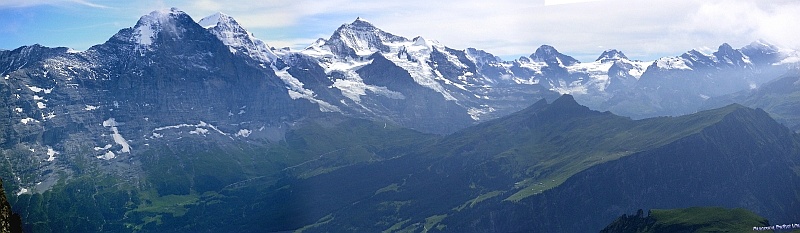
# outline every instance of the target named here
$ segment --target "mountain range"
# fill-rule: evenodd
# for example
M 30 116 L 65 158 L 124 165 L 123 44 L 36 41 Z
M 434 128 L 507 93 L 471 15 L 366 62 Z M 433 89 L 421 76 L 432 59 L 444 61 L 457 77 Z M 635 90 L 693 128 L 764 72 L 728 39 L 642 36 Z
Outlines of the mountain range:
M 303 50 L 276 49 L 255 37 L 230 16 L 219 13 L 197 20 L 175 8 L 153 11 L 141 17 L 133 27 L 122 29 L 107 41 L 83 51 L 35 45 L 0 51 L 0 142 L 3 158 L 0 175 L 12 189 L 11 202 L 34 231 L 197 231 L 201 229 L 251 231 L 316 230 L 320 231 L 437 230 L 456 231 L 546 231 L 573 232 L 598 231 L 615 217 L 637 209 L 685 207 L 690 204 L 745 207 L 772 220 L 798 217 L 796 200 L 798 139 L 795 133 L 800 123 L 794 110 L 795 70 L 800 62 L 799 52 L 758 41 L 737 50 L 725 43 L 710 55 L 693 49 L 681 55 L 649 61 L 631 60 L 618 50 L 605 50 L 595 61 L 583 63 L 544 44 L 529 56 L 507 61 L 477 48 L 455 49 L 422 37 L 408 38 L 385 32 L 362 18 L 338 27 L 328 39 L 321 38 Z M 570 214 L 577 210 L 598 211 L 601 215 Z M 766 110 L 753 110 L 733 102 Z M 616 188 L 612 192 L 595 184 Z M 725 183 L 734 177 L 742 182 Z M 783 177 L 782 183 L 768 177 Z

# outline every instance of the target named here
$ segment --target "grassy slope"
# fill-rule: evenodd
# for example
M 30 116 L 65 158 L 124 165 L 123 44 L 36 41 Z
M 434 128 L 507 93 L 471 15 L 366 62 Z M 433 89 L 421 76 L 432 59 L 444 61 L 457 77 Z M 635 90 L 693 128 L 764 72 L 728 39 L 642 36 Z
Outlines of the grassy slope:
M 719 121 L 727 114 L 741 107 L 736 105 L 679 117 L 661 117 L 635 121 L 608 113 L 594 112 L 569 99 L 560 99 L 549 105 L 539 103 L 521 112 L 468 129 L 449 136 L 431 150 L 424 153 L 432 155 L 470 157 L 479 160 L 492 160 L 504 165 L 502 171 L 518 179 L 516 187 L 520 189 L 506 199 L 512 201 L 517 201 L 557 186 L 573 175 L 592 166 L 645 150 L 658 147 L 695 133 L 712 124 Z
M 619 218 L 603 230 L 602 233 L 656 233 L 679 232 L 695 233 L 710 232 L 753 232 L 753 227 L 769 226 L 769 222 L 764 218 L 757 215 L 748 210 L 739 208 L 733 209 L 729 209 L 718 207 L 692 207 L 683 209 L 655 209 L 650 211 L 649 216 L 623 216 Z
M 611 114 L 592 111 L 571 101 L 568 97 L 549 104 L 540 102 L 523 111 L 467 129 L 446 137 L 434 145 L 415 152 L 413 157 L 374 170 L 377 171 L 391 171 L 402 176 L 393 178 L 395 183 L 369 184 L 376 187 L 370 200 L 373 204 L 362 201 L 354 209 L 365 208 L 378 209 L 363 216 L 349 212 L 335 213 L 334 216 L 356 219 L 369 218 L 371 214 L 384 216 L 375 227 L 384 226 L 388 229 L 424 230 L 425 217 L 445 216 L 481 205 L 491 205 L 503 200 L 518 201 L 559 185 L 573 175 L 590 167 L 635 153 L 662 146 L 701 131 L 705 128 L 723 120 L 727 115 L 743 107 L 739 105 L 732 105 L 722 108 L 679 117 L 662 117 L 636 121 Z M 400 206 L 394 211 L 378 211 L 382 203 L 391 203 L 392 200 L 406 200 L 409 204 Z M 364 225 L 342 223 L 334 227 L 355 227 Z M 410 159 L 429 165 L 421 165 L 405 164 Z M 449 191 L 430 193 L 426 190 L 447 189 Z M 422 177 L 417 181 L 406 181 L 406 177 Z M 405 167 L 406 171 L 394 171 L 397 167 Z M 373 181 L 356 179 L 356 182 L 368 183 Z M 440 196 L 449 200 L 436 199 L 429 196 Z M 369 172 L 373 170 L 366 169 L 360 172 Z

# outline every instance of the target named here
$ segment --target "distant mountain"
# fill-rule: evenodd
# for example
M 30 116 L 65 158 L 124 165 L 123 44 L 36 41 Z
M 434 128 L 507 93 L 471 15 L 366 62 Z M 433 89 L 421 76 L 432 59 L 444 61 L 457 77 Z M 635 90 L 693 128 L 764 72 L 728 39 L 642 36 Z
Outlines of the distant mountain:
M 800 130 L 800 99 L 800 72 L 795 70 L 783 75 L 777 79 L 764 84 L 757 88 L 743 91 L 710 99 L 705 105 L 710 108 L 732 103 L 739 103 L 754 108 L 760 108 L 770 113 L 771 116 L 791 129 L 796 131 Z
M 610 49 L 605 51 L 595 60 L 598 61 L 603 62 L 608 61 L 629 60 L 622 52 L 615 49 Z
M 757 87 L 775 78 L 789 70 L 793 66 L 780 61 L 796 55 L 773 46 L 759 41 L 739 49 L 733 49 L 729 44 L 722 44 L 714 54 L 706 54 L 693 49 L 679 56 L 660 58 L 648 66 L 646 70 L 632 88 L 624 89 L 616 88 L 611 96 L 598 105 L 590 105 L 598 109 L 606 109 L 619 114 L 638 118 L 665 115 L 681 115 L 703 110 L 703 103 L 710 98 L 728 94 Z M 748 54 L 753 55 L 752 59 Z
M 374 119 L 385 119 L 428 132 L 450 132 L 470 125 L 476 122 L 497 117 L 521 109 L 526 103 L 557 94 L 544 88 L 511 85 L 511 80 L 503 79 L 502 71 L 495 70 L 491 76 L 483 76 L 478 67 L 492 69 L 498 67 L 497 58 L 485 52 L 479 55 L 489 58 L 474 59 L 466 52 L 449 48 L 438 42 L 420 37 L 410 39 L 386 32 L 360 18 L 338 28 L 329 39 L 321 39 L 297 54 L 290 55 L 289 66 L 318 66 L 323 68 L 324 73 L 308 73 L 295 75 L 301 80 L 323 80 L 329 84 L 320 88 L 336 88 L 342 94 L 329 102 L 339 104 L 340 109 L 351 109 L 358 114 L 364 114 Z M 302 64 L 312 60 L 316 64 Z M 307 56 L 312 59 L 296 59 Z M 488 62 L 488 66 L 477 62 Z
M 691 208 L 681 209 L 649 210 L 646 216 L 641 209 L 633 216 L 624 215 L 620 217 L 600 232 L 603 233 L 642 233 L 695 232 L 753 232 L 753 227 L 763 227 L 770 226 L 769 222 L 765 219 L 745 209 L 728 209 L 716 207 L 693 207 Z

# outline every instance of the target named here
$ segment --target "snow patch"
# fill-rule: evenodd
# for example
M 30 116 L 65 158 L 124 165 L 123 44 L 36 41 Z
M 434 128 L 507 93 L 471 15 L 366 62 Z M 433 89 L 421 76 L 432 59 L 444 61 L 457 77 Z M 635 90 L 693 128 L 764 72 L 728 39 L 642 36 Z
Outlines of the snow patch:
M 112 131 L 112 135 L 113 139 L 118 145 L 122 146 L 122 148 L 119 152 L 126 153 L 130 153 L 131 149 L 130 145 L 128 143 L 124 138 L 119 132 L 117 126 L 119 125 L 115 120 L 114 118 L 109 118 L 109 119 L 105 121 L 101 124 L 105 127 L 109 127 Z
M 16 112 L 22 113 L 23 111 L 23 109 L 18 107 L 14 109 Z
M 21 123 L 26 124 L 33 122 L 34 123 L 39 123 L 39 121 L 29 117 L 26 118 L 20 119 Z
M 94 147 L 94 149 L 95 151 L 106 150 L 110 149 L 112 146 L 111 144 L 107 144 L 103 147 Z
M 48 112 L 46 116 L 43 112 L 41 115 L 41 116 L 43 120 L 48 120 L 53 118 L 56 117 L 55 112 L 49 112 L 49 114 Z
M 550 83 L 552 88 L 549 90 L 555 91 L 563 95 L 564 94 L 573 94 L 571 95 L 580 94 L 586 94 L 588 93 L 588 89 L 585 85 L 581 85 L 581 80 L 574 81 L 569 84 L 568 84 L 563 80 L 558 80 L 558 85 L 556 85 L 552 83 Z
M 637 79 L 637 80 L 641 78 L 642 74 L 646 71 L 649 66 L 649 65 L 653 63 L 652 61 L 646 62 L 648 61 L 632 61 L 631 63 L 634 67 L 628 71 L 628 74 L 632 76 Z
M 196 128 L 194 128 L 196 129 L 188 132 L 191 134 L 196 134 L 205 136 L 205 135 L 210 131 L 204 128 L 198 128 L 200 127 Z
M 333 60 L 330 62 L 321 62 L 321 65 L 325 68 L 325 72 L 329 75 L 334 72 L 338 72 L 344 75 L 345 79 L 336 79 L 331 87 L 339 89 L 345 97 L 359 104 L 361 101 L 360 96 L 366 95 L 366 91 L 368 90 L 376 94 L 382 95 L 394 99 L 404 99 L 405 97 L 401 93 L 389 90 L 389 88 L 370 85 L 365 84 L 356 71 L 362 67 L 371 63 L 373 60 L 363 61 L 356 61 L 349 59 L 343 60 Z
M 21 188 L 19 192 L 16 193 L 17 196 L 19 196 L 23 194 L 29 193 L 29 190 L 25 188 Z
M 384 55 L 386 58 L 407 71 L 415 82 L 425 87 L 440 93 L 447 100 L 456 101 L 456 98 L 449 93 L 444 88 L 436 79 L 445 80 L 440 73 L 434 72 L 433 68 L 426 63 L 430 60 L 430 55 L 434 44 L 441 53 L 443 53 L 450 62 L 454 57 L 456 62 L 458 59 L 446 52 L 443 46 L 437 44 L 439 42 L 425 40 L 425 44 L 418 41 L 423 39 L 420 37 L 417 42 L 404 41 L 387 44 L 392 50 Z M 460 67 L 467 67 L 459 62 L 454 64 Z M 410 59 L 406 56 L 401 56 L 401 54 L 406 54 L 414 59 Z
M 389 90 L 388 88 L 369 85 L 363 83 L 362 80 L 344 79 L 338 79 L 333 82 L 335 83 L 331 86 L 341 90 L 343 95 L 348 98 L 358 103 L 362 102 L 361 101 L 360 96 L 365 96 L 368 89 L 371 92 L 385 96 L 392 99 L 402 99 L 406 98 L 401 93 Z M 348 73 L 352 73 L 356 75 L 354 71 L 348 71 Z
M 230 137 L 229 134 L 224 132 L 220 130 L 215 126 L 207 123 L 201 120 L 198 124 L 184 124 L 169 126 L 160 127 L 153 129 L 153 136 L 150 138 L 160 138 L 164 136 L 156 132 L 173 129 L 190 128 L 195 128 L 188 133 L 195 134 L 204 136 L 213 130 L 213 131 L 218 133 L 222 135 Z
M 111 151 L 107 151 L 105 154 L 98 156 L 95 157 L 99 159 L 109 160 L 113 159 L 117 156 Z
M 99 106 L 87 105 L 86 104 L 84 110 L 89 111 L 90 111 L 94 110 L 99 109 Z
M 39 87 L 33 86 L 25 85 L 27 88 L 36 93 L 42 92 L 46 94 L 50 94 L 52 92 L 53 88 L 48 89 L 44 89 Z
M 543 62 L 539 62 L 531 60 L 517 60 L 517 63 L 518 61 L 520 67 L 529 69 L 530 70 L 537 74 L 542 74 L 542 68 L 547 66 L 547 63 Z
M 482 120 L 481 119 L 480 117 L 489 113 L 494 112 L 497 110 L 487 105 L 482 105 L 483 108 L 468 108 L 467 112 L 473 120 L 478 121 Z
M 687 65 L 685 60 L 679 57 L 663 57 L 655 61 L 657 67 L 661 69 L 674 69 L 689 70 L 693 70 Z
M 156 36 L 157 31 L 155 31 L 152 27 L 157 26 L 155 25 L 144 25 L 146 26 L 137 27 L 135 31 L 134 37 L 136 41 L 138 44 L 147 45 L 151 45 Z
M 183 14 L 184 13 L 176 8 L 172 8 L 170 9 L 156 10 L 144 16 L 142 16 L 134 29 L 133 35 L 131 39 L 135 43 L 139 45 L 150 46 L 157 39 L 159 32 L 166 30 L 173 33 L 177 33 L 176 25 L 169 23 L 169 20 L 179 14 Z
M 317 103 L 319 106 L 319 110 L 323 112 L 342 112 L 338 107 L 324 101 L 316 99 L 313 90 L 305 89 L 303 83 L 288 72 L 289 67 L 282 69 L 278 69 L 274 66 L 271 66 L 276 75 L 287 85 L 287 91 L 290 97 L 294 100 L 301 98 L 306 99 L 313 103 Z
M 46 108 L 46 104 L 45 104 L 42 102 L 37 102 L 37 106 L 39 109 L 43 109 Z
M 224 15 L 220 12 L 218 12 L 211 15 L 201 19 L 198 23 L 201 26 L 207 29 L 217 26 L 220 22 L 220 18 Z
M 609 70 L 614 63 L 610 62 L 594 61 L 596 62 L 584 63 L 577 63 L 566 67 L 569 73 L 585 73 L 589 75 L 590 79 L 586 83 L 576 82 L 569 84 L 574 87 L 564 87 L 564 85 L 561 85 L 561 89 L 567 88 L 570 89 L 574 89 L 578 86 L 591 86 L 595 87 L 599 91 L 603 92 L 608 85 L 610 81 L 608 73 Z M 573 93 L 576 91 L 572 90 L 569 92 Z
M 242 137 L 249 137 L 249 135 L 253 132 L 250 130 L 246 129 L 242 129 L 238 131 L 235 135 L 235 136 Z
M 518 84 L 535 85 L 539 83 L 539 80 L 534 78 L 535 77 L 531 77 L 527 79 L 525 79 L 517 77 L 513 77 L 512 81 L 513 80 L 516 84 Z M 509 75 L 507 76 L 511 77 L 513 76 Z
M 45 160 L 48 161 L 54 161 L 56 157 L 54 156 L 59 154 L 61 154 L 60 153 L 56 151 L 52 148 L 48 146 L 47 151 L 47 155 L 50 157 Z

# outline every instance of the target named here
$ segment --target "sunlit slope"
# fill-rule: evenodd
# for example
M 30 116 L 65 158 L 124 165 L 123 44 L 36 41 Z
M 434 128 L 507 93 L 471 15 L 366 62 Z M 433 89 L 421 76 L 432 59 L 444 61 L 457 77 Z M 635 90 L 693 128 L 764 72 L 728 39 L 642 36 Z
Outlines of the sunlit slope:
M 325 205 L 339 205 L 343 208 L 329 215 L 319 214 L 319 221 L 308 224 L 306 230 L 430 231 L 435 230 L 459 232 L 480 229 L 488 231 L 529 231 L 580 232 L 598 230 L 628 208 L 713 203 L 736 206 L 749 205 L 761 213 L 771 211 L 766 206 L 782 208 L 771 214 L 786 213 L 792 195 L 775 195 L 771 192 L 759 193 L 757 183 L 769 182 L 771 176 L 787 176 L 786 183 L 768 188 L 779 193 L 791 191 L 797 176 L 791 169 L 796 169 L 797 137 L 770 118 L 765 112 L 734 105 L 684 116 L 633 120 L 607 113 L 593 111 L 574 102 L 570 96 L 564 96 L 549 104 L 541 101 L 518 113 L 469 128 L 446 137 L 436 144 L 404 157 L 346 169 L 294 183 L 294 194 L 308 200 L 319 196 L 303 189 L 330 190 L 324 196 L 345 198 L 330 199 Z M 772 163 L 778 163 L 782 167 L 773 171 L 757 169 Z M 328 183 L 353 187 L 346 190 L 338 190 Z M 765 201 L 754 203 L 741 202 L 752 197 Z M 361 174 L 376 174 L 365 177 Z
M 768 220 L 755 214 L 748 210 L 739 208 L 735 209 L 729 209 L 717 207 L 694 207 L 682 209 L 658 209 L 650 210 L 646 216 L 641 210 L 637 214 L 629 216 L 623 215 L 600 232 L 603 233 L 658 233 L 685 232 L 689 233 L 714 232 L 724 232 L 737 233 L 754 232 L 752 227 L 762 227 L 769 226 Z

